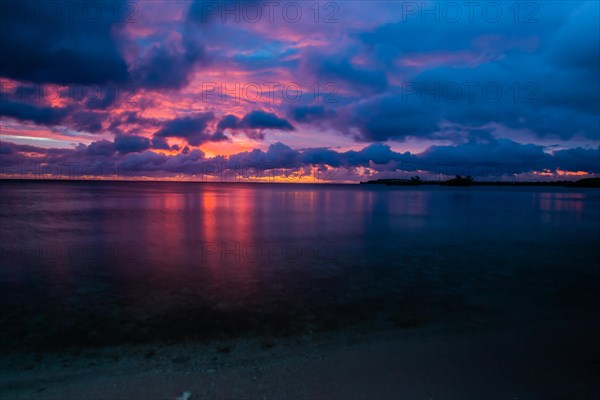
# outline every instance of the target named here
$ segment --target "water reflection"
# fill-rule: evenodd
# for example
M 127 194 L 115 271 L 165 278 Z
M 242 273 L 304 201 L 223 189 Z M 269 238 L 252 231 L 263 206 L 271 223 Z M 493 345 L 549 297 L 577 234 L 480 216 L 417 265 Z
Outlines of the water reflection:
M 543 192 L 534 197 L 534 203 L 543 212 L 541 217 L 545 223 L 559 224 L 566 219 L 574 218 L 577 223 L 583 222 L 583 215 L 586 204 L 586 195 L 581 193 Z
M 516 303 L 546 306 L 550 295 L 569 279 L 598 283 L 598 272 L 591 268 L 600 219 L 600 198 L 592 191 L 479 188 L 398 188 L 343 186 L 159 183 L 31 183 L 8 183 L 1 193 L 1 217 L 2 267 L 0 271 L 0 305 L 5 312 L 5 321 L 27 328 L 29 335 L 18 335 L 9 329 L 3 338 L 13 342 L 40 340 L 57 345 L 68 339 L 56 333 L 68 328 L 84 342 L 156 340 L 174 335 L 173 326 L 188 326 L 181 330 L 191 337 L 268 330 L 296 332 L 308 327 L 324 329 L 365 320 L 382 320 L 381 314 L 401 325 L 408 319 L 425 323 L 446 318 L 473 318 L 476 312 L 513 314 Z
M 585 194 L 581 193 L 540 193 L 537 199 L 536 199 L 539 204 L 540 209 L 544 211 L 552 211 L 561 212 L 565 211 L 570 212 L 579 213 L 583 212 L 585 204 Z

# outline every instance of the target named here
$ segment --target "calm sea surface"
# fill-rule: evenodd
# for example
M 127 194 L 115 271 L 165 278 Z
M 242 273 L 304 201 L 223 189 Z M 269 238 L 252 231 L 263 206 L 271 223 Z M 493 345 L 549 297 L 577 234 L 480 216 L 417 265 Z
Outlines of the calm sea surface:
M 596 189 L 475 187 L 471 188 L 425 187 L 412 188 L 336 185 L 318 185 L 98 182 L 3 182 L 0 189 L 0 349 L 40 347 L 46 348 L 228 337 L 249 334 L 283 336 L 360 325 L 371 328 L 410 328 L 443 324 L 530 320 L 567 316 L 590 320 L 600 305 L 599 285 L 600 191 Z

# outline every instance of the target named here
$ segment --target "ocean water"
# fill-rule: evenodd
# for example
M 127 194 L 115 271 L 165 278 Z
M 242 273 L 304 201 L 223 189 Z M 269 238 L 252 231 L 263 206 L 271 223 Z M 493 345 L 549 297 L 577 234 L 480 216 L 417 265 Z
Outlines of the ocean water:
M 365 330 L 408 329 L 449 324 L 515 323 L 566 317 L 586 323 L 598 316 L 594 311 L 600 306 L 599 283 L 600 191 L 561 188 L 449 187 L 388 187 L 356 185 L 227 184 L 150 182 L 78 182 L 2 181 L 0 192 L 0 349 L 57 349 L 69 347 L 211 339 L 247 335 L 289 336 L 358 326 Z

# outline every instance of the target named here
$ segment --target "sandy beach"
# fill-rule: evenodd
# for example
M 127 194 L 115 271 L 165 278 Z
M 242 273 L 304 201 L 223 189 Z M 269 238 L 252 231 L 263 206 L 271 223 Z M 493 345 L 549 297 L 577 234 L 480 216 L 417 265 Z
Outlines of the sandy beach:
M 176 399 L 188 391 L 191 399 L 225 398 L 230 399 L 300 399 L 311 398 L 344 399 L 455 399 L 597 399 L 600 395 L 600 384 L 596 379 L 600 371 L 599 347 L 595 339 L 600 332 L 592 326 L 584 327 L 566 319 L 526 324 L 465 326 L 443 328 L 403 329 L 377 333 L 350 330 L 282 339 L 250 339 L 169 345 L 107 348 L 24 357 L 3 357 L 0 385 L 0 399 Z

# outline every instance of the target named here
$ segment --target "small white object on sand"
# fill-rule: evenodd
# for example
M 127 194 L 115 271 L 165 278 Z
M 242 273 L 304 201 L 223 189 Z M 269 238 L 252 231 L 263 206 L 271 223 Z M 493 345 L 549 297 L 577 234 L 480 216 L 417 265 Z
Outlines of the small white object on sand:
M 175 399 L 178 400 L 190 400 L 192 396 L 192 393 L 188 391 L 184 391 L 181 396 L 179 396 Z

